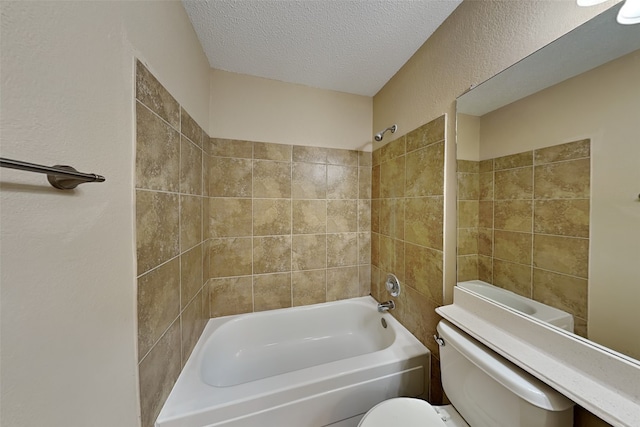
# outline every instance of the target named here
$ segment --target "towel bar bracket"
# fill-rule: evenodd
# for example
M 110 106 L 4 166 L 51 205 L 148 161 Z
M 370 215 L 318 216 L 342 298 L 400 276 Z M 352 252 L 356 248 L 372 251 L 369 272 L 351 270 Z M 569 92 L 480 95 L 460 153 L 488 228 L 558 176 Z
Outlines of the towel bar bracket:
M 104 182 L 105 178 L 103 176 L 91 173 L 83 173 L 70 166 L 64 165 L 56 165 L 52 167 L 30 163 L 4 158 L 0 158 L 0 167 L 39 173 L 47 174 L 48 182 L 55 188 L 63 190 L 70 190 L 75 188 L 80 184 L 90 182 Z

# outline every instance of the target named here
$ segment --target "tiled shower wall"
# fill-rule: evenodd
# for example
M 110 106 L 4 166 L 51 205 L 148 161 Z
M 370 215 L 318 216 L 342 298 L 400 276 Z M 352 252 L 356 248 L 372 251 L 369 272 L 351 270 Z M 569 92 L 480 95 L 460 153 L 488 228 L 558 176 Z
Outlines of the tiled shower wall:
M 458 281 L 479 279 L 574 314 L 575 333 L 586 336 L 590 193 L 590 140 L 583 140 L 479 162 L 458 160 Z
M 388 272 L 395 274 L 404 287 L 397 301 L 397 308 L 391 313 L 432 352 L 431 402 L 437 403 L 443 400 L 439 376 L 439 350 L 433 339 L 439 317 L 434 310 L 443 304 L 443 244 L 445 116 L 442 116 L 378 149 L 373 152 L 372 189 L 372 236 L 371 240 L 372 256 L 372 295 L 380 301 L 391 299 L 384 286 Z
M 211 138 L 206 145 L 206 193 L 209 197 L 205 206 L 205 232 L 207 240 L 209 303 L 207 308 L 211 317 L 318 303 L 370 294 L 370 279 L 371 153 L 346 150 Z
M 142 426 L 147 427 L 152 425 L 203 329 L 208 312 L 208 300 L 203 273 L 203 258 L 204 254 L 202 209 L 203 203 L 203 142 L 208 141 L 209 137 L 144 66 L 136 62 L 136 191 L 137 280 L 138 354 Z

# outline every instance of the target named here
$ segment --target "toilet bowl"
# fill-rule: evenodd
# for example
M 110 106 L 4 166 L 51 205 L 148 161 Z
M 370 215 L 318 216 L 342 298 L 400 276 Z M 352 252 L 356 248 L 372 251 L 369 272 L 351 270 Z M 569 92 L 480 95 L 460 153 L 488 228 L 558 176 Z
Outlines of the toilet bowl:
M 470 427 L 451 405 L 439 406 L 432 406 L 426 401 L 414 398 L 394 398 L 383 402 L 372 408 L 361 420 L 359 426 L 368 427 L 388 427 L 392 426 L 413 427 Z
M 393 398 L 380 403 L 368 411 L 359 423 L 358 427 L 387 427 L 391 426 L 416 427 L 573 427 L 573 402 L 443 319 L 438 325 L 442 386 L 452 405 L 434 406 L 423 400 L 412 398 Z

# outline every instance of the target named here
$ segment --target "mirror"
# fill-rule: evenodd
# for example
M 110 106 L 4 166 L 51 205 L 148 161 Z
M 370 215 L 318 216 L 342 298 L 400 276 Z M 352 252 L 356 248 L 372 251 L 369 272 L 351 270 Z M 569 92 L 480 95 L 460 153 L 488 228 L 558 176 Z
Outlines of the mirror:
M 574 333 L 629 357 L 640 365 L 640 284 L 637 268 L 640 257 L 640 63 L 640 25 L 621 25 L 615 22 L 620 3 L 459 97 L 457 103 L 458 209 L 458 281 L 482 280 L 570 313 L 574 316 Z

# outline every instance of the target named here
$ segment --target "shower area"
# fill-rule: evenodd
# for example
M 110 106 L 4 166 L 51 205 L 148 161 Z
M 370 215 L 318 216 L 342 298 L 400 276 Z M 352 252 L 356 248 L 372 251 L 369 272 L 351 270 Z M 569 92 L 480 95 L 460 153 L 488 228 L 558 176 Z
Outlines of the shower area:
M 136 62 L 136 212 L 138 307 L 138 363 L 143 427 L 152 425 L 202 332 L 208 318 L 306 305 L 369 295 L 385 300 L 383 280 L 390 271 L 407 284 L 392 314 L 434 353 L 431 373 L 438 379 L 437 349 L 428 339 L 434 332 L 437 321 L 434 308 L 442 304 L 442 231 L 443 211 L 444 115 L 372 152 L 209 137 L 154 76 L 146 65 Z M 376 141 L 397 130 L 396 124 L 375 136 Z M 441 396 L 440 390 L 430 390 L 436 401 Z

